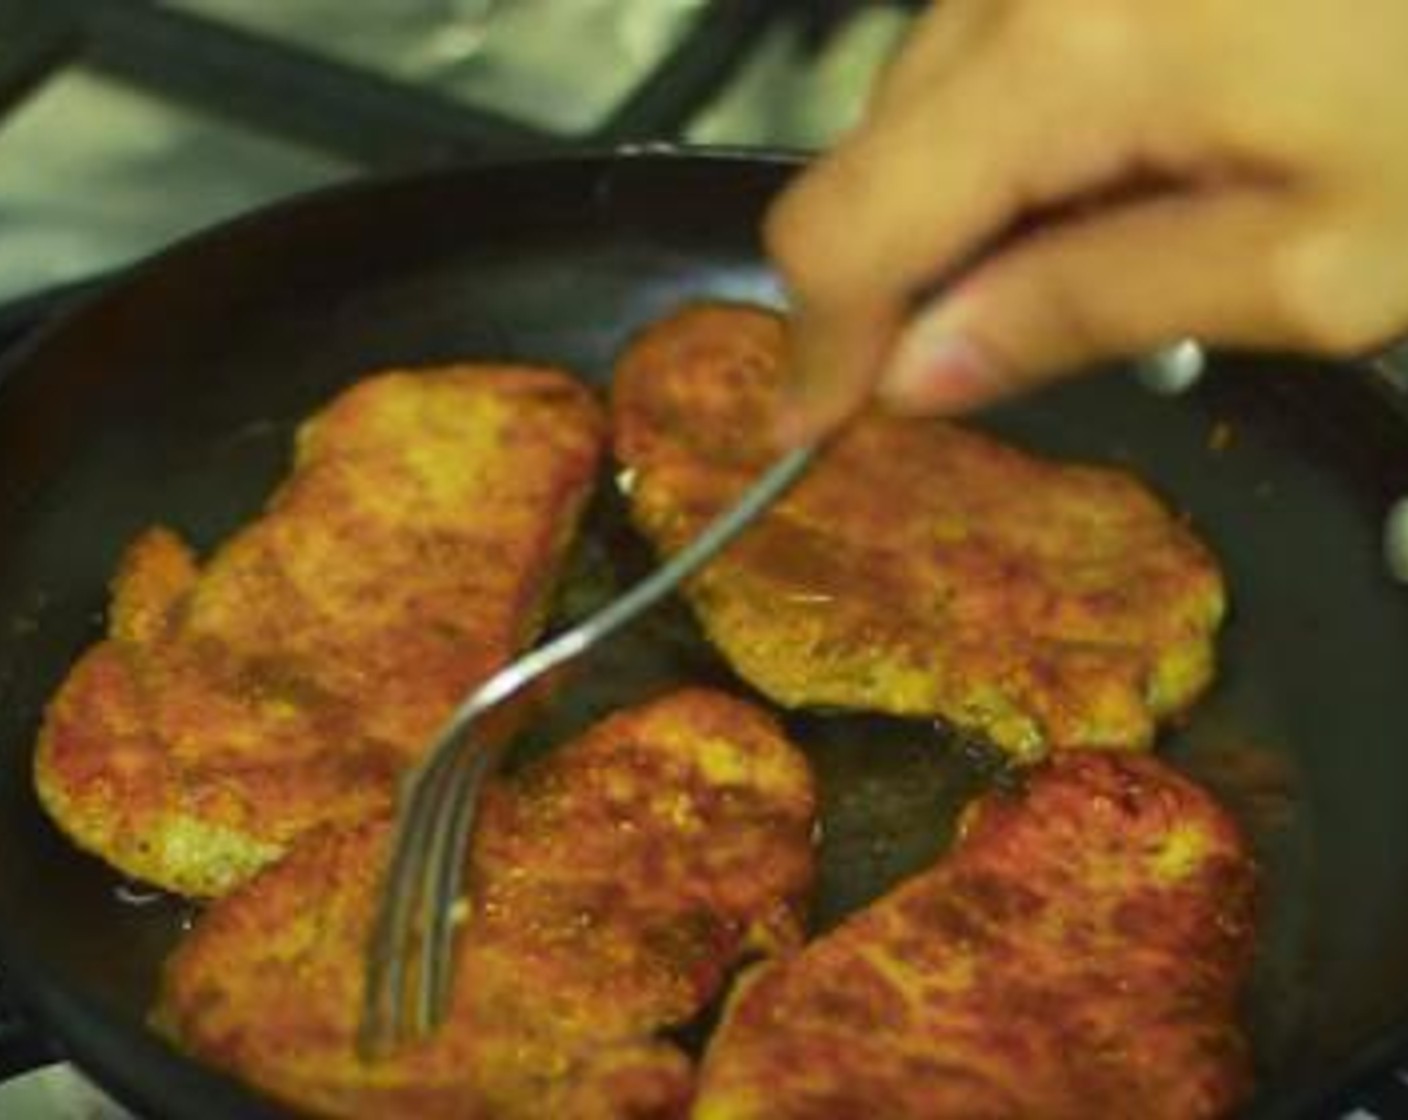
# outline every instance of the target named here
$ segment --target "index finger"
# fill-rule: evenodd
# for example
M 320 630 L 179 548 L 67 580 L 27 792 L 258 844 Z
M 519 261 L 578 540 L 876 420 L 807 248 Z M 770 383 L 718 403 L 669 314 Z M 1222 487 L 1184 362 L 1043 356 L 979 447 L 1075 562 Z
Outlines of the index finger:
M 1023 63 L 999 44 L 989 44 L 964 65 L 908 101 L 894 101 L 791 184 L 769 213 L 765 230 L 768 248 L 792 296 L 795 394 L 788 435 L 796 440 L 817 434 L 837 422 L 865 398 L 913 304 L 962 270 L 1024 213 L 1077 195 L 1116 176 L 1130 153 L 1116 139 L 1129 135 L 1134 98 L 1098 95 L 1082 84 L 1087 75 L 1067 75 L 1066 85 L 1049 88 L 1042 68 Z

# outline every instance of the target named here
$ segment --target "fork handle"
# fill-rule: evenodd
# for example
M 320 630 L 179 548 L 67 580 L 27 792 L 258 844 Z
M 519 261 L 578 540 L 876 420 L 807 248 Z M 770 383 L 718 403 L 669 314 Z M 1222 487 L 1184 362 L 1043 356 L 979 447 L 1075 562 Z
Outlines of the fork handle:
M 741 495 L 732 506 L 720 514 L 676 555 L 629 590 L 581 622 L 495 673 L 460 706 L 448 721 L 441 738 L 441 750 L 451 749 L 464 727 L 488 709 L 509 698 L 541 676 L 582 653 L 648 610 L 722 550 L 797 481 L 817 455 L 818 445 L 806 445 L 785 453 Z M 432 758 L 426 760 L 427 768 L 435 763 Z

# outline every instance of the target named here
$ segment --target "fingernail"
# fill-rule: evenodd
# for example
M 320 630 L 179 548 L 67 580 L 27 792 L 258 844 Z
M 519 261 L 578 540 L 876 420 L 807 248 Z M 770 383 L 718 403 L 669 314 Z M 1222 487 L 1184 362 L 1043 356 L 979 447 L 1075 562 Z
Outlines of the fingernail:
M 880 381 L 878 393 L 885 404 L 901 412 L 958 412 L 987 403 L 1006 394 L 1008 380 L 993 355 L 977 341 L 946 323 L 920 321 L 903 336 Z

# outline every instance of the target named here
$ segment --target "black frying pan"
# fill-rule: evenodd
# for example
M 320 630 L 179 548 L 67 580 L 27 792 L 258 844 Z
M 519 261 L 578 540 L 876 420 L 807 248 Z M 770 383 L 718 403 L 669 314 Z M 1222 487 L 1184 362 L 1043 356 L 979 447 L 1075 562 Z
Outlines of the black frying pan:
M 42 817 L 30 788 L 30 751 L 43 704 L 81 648 L 99 633 L 107 579 L 121 548 L 140 528 L 160 518 L 208 547 L 253 512 L 285 466 L 292 425 L 356 376 L 381 366 L 473 356 L 559 361 L 600 382 L 630 332 L 687 297 L 779 300 L 755 238 L 760 213 L 791 167 L 736 157 L 574 158 L 453 172 L 332 191 L 236 223 L 179 247 L 120 281 L 12 360 L 0 376 L 0 942 L 7 981 L 84 1068 L 145 1115 L 220 1119 L 273 1114 L 250 1094 L 172 1053 L 142 1027 L 158 966 L 189 914 L 175 899 L 137 907 L 116 899 L 117 875 L 71 848 Z M 1363 1072 L 1408 1048 L 1408 589 L 1394 586 L 1381 559 L 1381 525 L 1392 499 L 1408 493 L 1408 409 L 1359 370 L 1285 360 L 1222 360 L 1193 393 L 1162 399 L 1120 374 L 1069 385 L 984 418 L 994 429 L 1052 453 L 1130 464 L 1190 514 L 1225 563 L 1234 601 L 1219 682 L 1186 729 L 1166 737 L 1160 749 L 1221 793 L 1250 829 L 1266 867 L 1265 930 L 1250 1008 L 1263 1087 L 1254 1113 L 1319 1115 Z M 827 830 L 816 922 L 824 927 L 939 851 L 957 807 L 983 782 L 982 769 L 934 729 L 888 721 L 792 719 L 822 778 Z M 543 739 L 663 676 L 722 677 L 677 605 L 583 673 Z M 596 584 L 626 579 L 647 561 L 605 498 L 581 564 Z

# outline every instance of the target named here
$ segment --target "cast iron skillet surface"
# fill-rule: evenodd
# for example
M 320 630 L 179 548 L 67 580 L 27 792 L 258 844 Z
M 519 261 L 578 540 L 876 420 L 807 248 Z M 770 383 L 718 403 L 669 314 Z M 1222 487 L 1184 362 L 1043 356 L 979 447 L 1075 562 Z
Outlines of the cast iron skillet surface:
M 14 359 L 0 377 L 0 942 L 6 979 L 78 1062 L 142 1115 L 222 1120 L 275 1114 L 254 1096 L 173 1053 L 142 1026 L 160 961 L 191 916 L 179 901 L 124 902 L 117 874 L 72 849 L 41 815 L 30 787 L 30 751 L 43 704 L 79 651 L 100 633 L 108 577 L 125 542 L 159 518 L 208 548 L 254 512 L 286 465 L 293 424 L 359 375 L 385 366 L 479 356 L 561 362 L 604 384 L 612 356 L 638 326 L 693 296 L 780 302 L 755 238 L 762 207 L 792 170 L 788 164 L 733 156 L 655 154 L 473 168 L 331 191 L 254 216 L 180 246 L 122 280 Z M 1222 677 L 1185 728 L 1165 736 L 1160 750 L 1222 795 L 1252 835 L 1265 868 L 1264 930 L 1249 1008 L 1260 1066 L 1255 1115 L 1321 1115 L 1355 1077 L 1408 1046 L 1408 595 L 1393 584 L 1381 559 L 1381 524 L 1392 499 L 1408 492 L 1408 411 L 1357 370 L 1289 360 L 1220 360 L 1191 393 L 1160 398 L 1120 372 L 1046 393 L 981 419 L 993 429 L 1046 452 L 1132 466 L 1190 516 L 1224 563 L 1235 607 L 1222 644 Z M 825 838 L 815 924 L 821 929 L 931 859 L 948 839 L 955 810 L 993 777 L 982 754 L 927 725 L 861 718 L 792 717 L 788 723 L 817 766 L 824 797 Z M 534 739 L 541 744 L 673 677 L 731 682 L 677 604 L 585 668 Z M 578 611 L 649 562 L 606 487 L 562 608 Z

